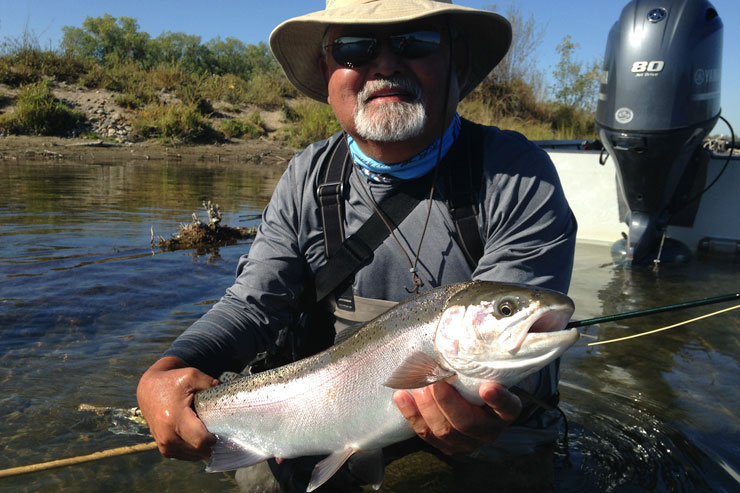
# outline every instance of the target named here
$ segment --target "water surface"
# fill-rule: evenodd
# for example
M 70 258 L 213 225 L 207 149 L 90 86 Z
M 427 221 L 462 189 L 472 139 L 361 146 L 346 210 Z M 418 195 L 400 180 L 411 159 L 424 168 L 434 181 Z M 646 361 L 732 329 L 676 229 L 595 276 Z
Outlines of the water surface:
M 240 164 L 160 163 L 7 162 L 0 164 L 0 182 L 6 185 L 0 203 L 0 459 L 1 469 L 151 441 L 136 424 L 125 418 L 124 410 L 136 406 L 135 389 L 139 376 L 180 333 L 212 305 L 232 282 L 237 258 L 249 249 L 248 241 L 199 256 L 192 251 L 162 252 L 150 246 L 151 231 L 166 238 L 195 212 L 206 218 L 200 202 L 210 199 L 220 204 L 227 225 L 253 226 L 283 169 Z M 731 312 L 656 335 L 618 344 L 588 347 L 589 340 L 610 338 L 671 324 L 721 308 L 728 304 L 615 322 L 586 330 L 585 337 L 563 357 L 561 407 L 568 417 L 570 432 L 567 446 L 560 445 L 552 459 L 554 489 L 561 491 L 720 491 L 740 488 L 740 394 L 736 391 L 740 375 L 740 313 Z M 579 244 L 571 291 L 579 319 L 739 291 L 739 265 L 728 259 L 697 259 L 685 266 L 662 266 L 660 270 L 628 270 L 611 264 L 608 245 Z M 202 464 L 162 459 L 156 451 L 0 480 L 0 491 L 238 491 L 231 474 L 205 474 Z M 428 491 L 452 491 L 457 485 L 444 466 L 425 467 L 434 460 L 422 457 L 393 469 L 384 491 L 416 491 L 422 483 Z M 82 404 L 99 409 L 98 413 L 78 409 Z

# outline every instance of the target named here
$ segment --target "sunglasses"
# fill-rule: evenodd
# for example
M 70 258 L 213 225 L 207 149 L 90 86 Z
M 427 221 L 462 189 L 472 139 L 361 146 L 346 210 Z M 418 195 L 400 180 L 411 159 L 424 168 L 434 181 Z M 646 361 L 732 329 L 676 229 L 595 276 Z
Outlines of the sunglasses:
M 380 51 L 381 40 L 376 37 L 352 36 L 341 36 L 336 38 L 334 42 L 326 46 L 336 63 L 347 68 L 354 68 L 364 65 L 377 57 Z M 388 36 L 391 52 L 403 58 L 411 59 L 424 57 L 436 51 L 440 45 L 440 33 L 431 31 L 420 31 Z

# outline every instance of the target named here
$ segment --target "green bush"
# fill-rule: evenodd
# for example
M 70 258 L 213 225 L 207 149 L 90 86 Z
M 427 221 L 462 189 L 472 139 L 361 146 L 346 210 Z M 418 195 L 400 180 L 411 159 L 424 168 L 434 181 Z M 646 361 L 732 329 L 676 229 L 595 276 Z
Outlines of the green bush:
M 133 123 L 134 131 L 143 138 L 155 138 L 167 144 L 181 144 L 214 142 L 222 139 L 222 135 L 213 128 L 211 124 L 195 106 L 180 104 L 167 105 L 159 103 L 153 104 L 147 106 L 140 111 Z
M 289 127 L 287 131 L 289 143 L 297 147 L 302 147 L 318 140 L 324 139 L 341 130 L 341 127 L 336 119 L 330 106 L 312 100 L 296 105 L 294 109 L 296 116 L 295 124 Z
M 210 116 L 214 111 L 213 107 L 207 96 L 207 93 L 204 88 L 208 79 L 207 75 L 200 75 L 190 74 L 179 83 L 174 91 L 175 96 L 186 105 L 194 106 L 201 114 Z
M 566 105 L 560 103 L 556 103 L 556 107 L 550 119 L 552 123 L 552 128 L 559 134 L 564 136 L 562 138 L 569 139 L 595 137 L 597 133 L 594 116 L 591 112 Z
M 185 72 L 181 67 L 170 64 L 161 64 L 147 71 L 147 80 L 152 89 L 157 90 L 175 91 L 181 84 L 186 83 L 191 76 Z
M 127 92 L 135 94 L 143 92 L 153 92 L 148 81 L 147 72 L 140 69 L 134 62 L 125 62 L 123 63 L 116 63 L 103 71 L 103 76 L 99 87 L 113 91 L 120 92 Z
M 60 54 L 54 51 L 45 51 L 38 49 L 32 49 L 28 48 L 15 53 L 16 62 L 16 66 L 23 66 L 28 67 L 29 71 L 39 74 L 39 77 L 44 76 L 60 81 L 66 81 L 75 82 L 79 77 L 87 68 L 86 64 L 81 59 L 77 57 Z
M 248 120 L 234 118 L 224 121 L 218 129 L 229 139 L 241 137 L 245 135 L 250 138 L 254 138 L 265 135 L 267 132 L 263 121 L 258 113 L 253 113 Z
M 76 82 L 81 74 L 88 70 L 88 66 L 80 58 L 59 54 L 53 51 L 45 51 L 32 47 L 18 47 L 13 51 L 0 58 L 0 82 L 16 87 L 38 81 L 44 78 L 49 78 L 54 80 Z
M 289 105 L 285 103 L 281 105 L 281 112 L 284 120 L 288 122 L 298 122 L 301 118 L 298 112 Z
M 116 104 L 129 109 L 137 109 L 152 101 L 147 101 L 134 94 L 128 93 L 124 93 L 116 96 L 115 99 Z
M 484 81 L 460 103 L 458 110 L 462 116 L 474 121 L 503 128 L 519 131 L 531 139 L 538 140 L 561 139 L 596 138 L 596 132 L 593 114 L 585 110 L 578 109 L 558 103 L 539 101 L 531 85 L 520 79 L 513 79 L 505 83 L 489 78 Z
M 80 84 L 87 88 L 96 88 L 103 87 L 104 80 L 106 75 L 105 70 L 101 65 L 92 64 L 86 72 L 80 75 L 79 80 Z
M 48 81 L 43 81 L 22 86 L 18 96 L 17 105 L 14 111 L 0 116 L 0 128 L 8 133 L 19 134 L 49 135 L 62 136 L 69 134 L 76 126 L 84 120 L 84 115 L 80 112 L 70 108 L 54 97 Z
M 285 97 L 295 97 L 299 94 L 282 73 L 259 73 L 252 77 L 247 83 L 246 89 L 247 91 L 246 102 L 255 105 L 266 108 L 277 108 L 284 104 Z
M 537 100 L 532 87 L 520 78 L 516 78 L 509 81 L 498 81 L 490 77 L 485 80 L 460 103 L 459 110 L 465 117 L 484 124 L 493 124 L 505 118 L 515 116 L 521 120 L 528 121 L 541 121 L 548 117 L 548 109 L 547 104 Z
M 22 85 L 31 83 L 39 80 L 39 75 L 27 66 L 15 63 L 12 56 L 4 56 L 0 58 L 0 83 L 6 84 L 13 87 L 18 87 Z
M 203 92 L 206 97 L 214 101 L 223 101 L 233 105 L 240 104 L 246 104 L 249 100 L 248 91 L 249 93 L 249 86 L 246 80 L 232 74 L 226 74 L 224 75 L 213 75 L 204 79 L 201 87 Z

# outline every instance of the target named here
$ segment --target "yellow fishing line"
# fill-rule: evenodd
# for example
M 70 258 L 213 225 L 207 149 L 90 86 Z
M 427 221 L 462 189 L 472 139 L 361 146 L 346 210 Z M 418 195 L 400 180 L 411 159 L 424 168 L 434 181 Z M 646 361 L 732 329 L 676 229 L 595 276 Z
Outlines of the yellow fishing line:
M 589 343 L 586 345 L 591 346 L 605 344 L 627 340 L 652 334 L 663 331 L 683 325 L 706 318 L 713 316 L 732 310 L 740 308 L 740 303 L 738 305 L 720 310 L 709 314 L 704 315 L 688 320 L 672 325 L 637 334 L 609 340 Z

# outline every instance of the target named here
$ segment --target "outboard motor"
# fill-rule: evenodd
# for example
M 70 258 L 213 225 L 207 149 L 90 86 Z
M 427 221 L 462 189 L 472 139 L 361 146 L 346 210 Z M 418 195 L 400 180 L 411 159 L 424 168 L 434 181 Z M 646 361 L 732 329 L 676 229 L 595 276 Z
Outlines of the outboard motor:
M 694 204 L 693 214 L 685 211 L 692 187 L 703 186 L 700 170 L 705 174 L 709 155 L 702 147 L 703 139 L 714 126 L 720 114 L 720 87 L 723 23 L 709 0 L 632 0 L 624 9 L 609 34 L 603 68 L 596 118 L 600 138 L 616 164 L 621 219 L 630 226 L 625 248 L 627 260 L 634 264 L 646 263 L 655 258 L 663 232 L 669 223 L 676 224 L 676 213 L 681 210 L 681 226 L 692 226 L 698 202 Z

